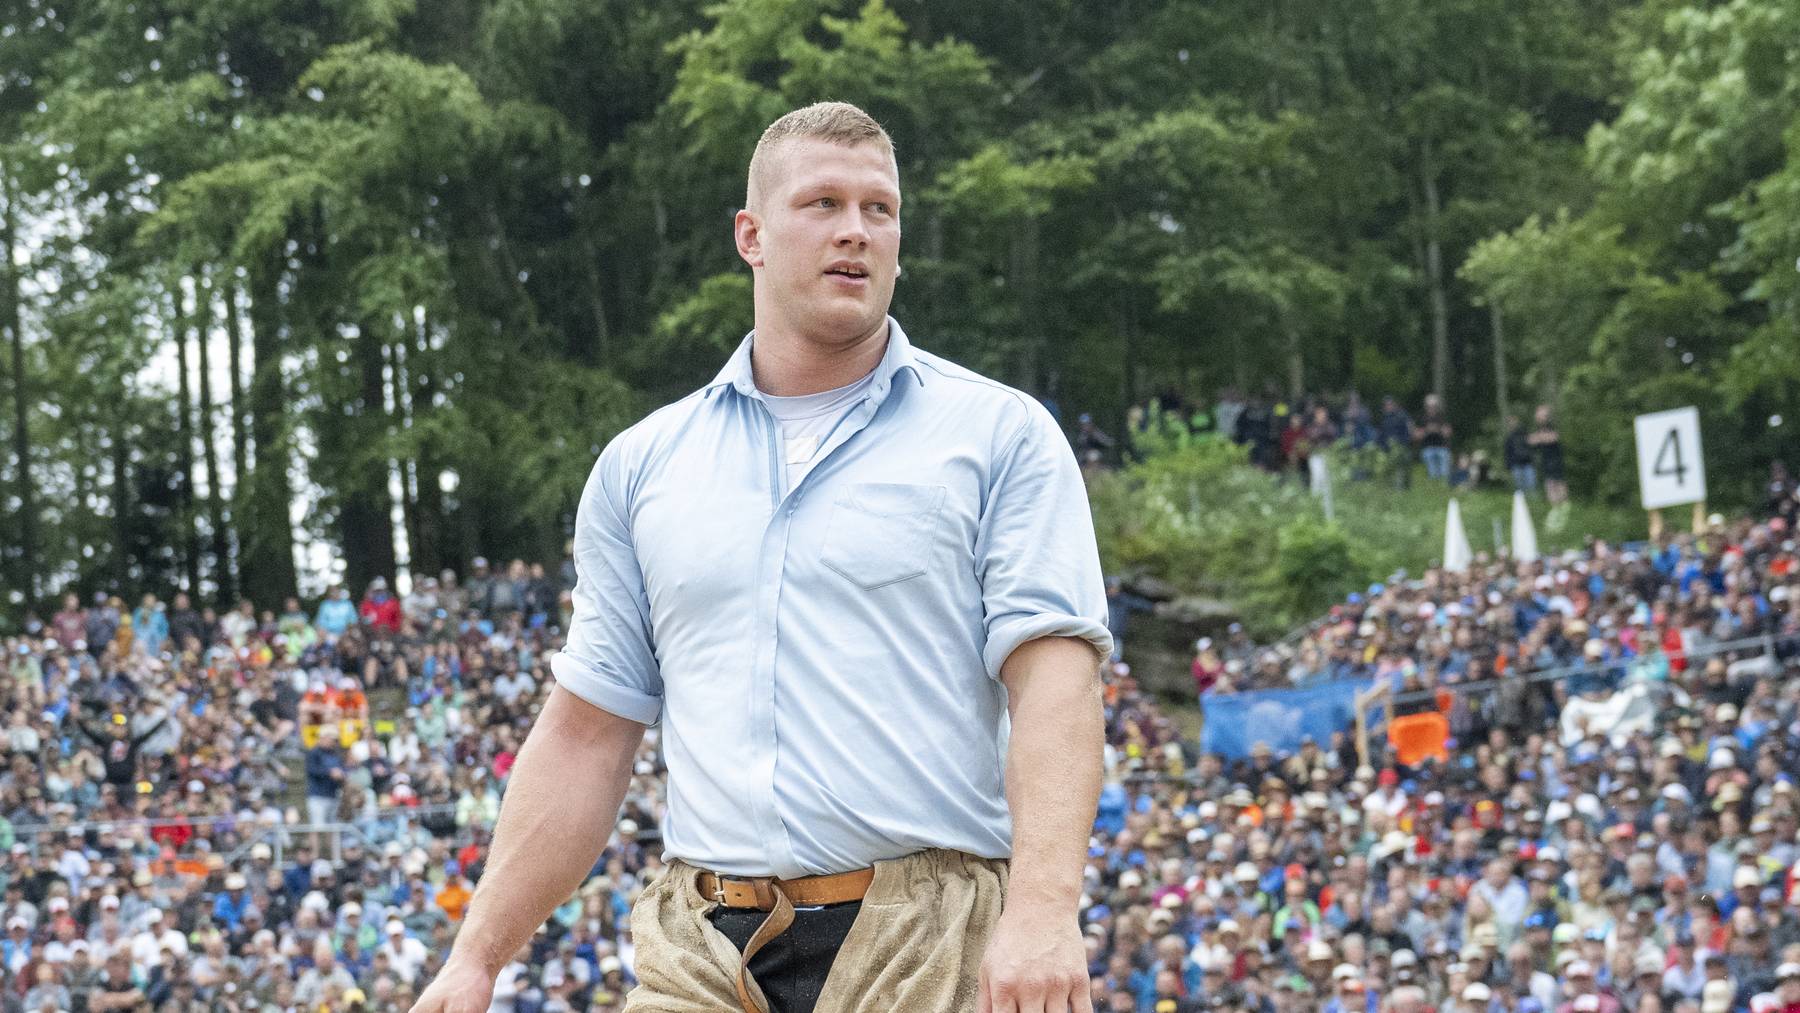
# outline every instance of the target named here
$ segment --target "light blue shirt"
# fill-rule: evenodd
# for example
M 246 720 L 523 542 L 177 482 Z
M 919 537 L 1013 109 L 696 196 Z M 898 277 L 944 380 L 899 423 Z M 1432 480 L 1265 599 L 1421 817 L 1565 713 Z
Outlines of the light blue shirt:
M 865 395 L 822 442 L 813 469 L 784 497 L 775 423 L 752 379 L 750 335 L 712 383 L 623 432 L 602 451 L 580 501 L 575 534 L 576 587 L 569 641 L 551 664 L 558 683 L 593 705 L 643 724 L 662 723 L 661 744 L 669 773 L 666 854 L 724 874 L 793 877 L 844 872 L 935 846 L 991 858 L 1011 857 L 1011 824 L 1002 786 L 1008 723 L 1001 666 L 1017 645 L 1045 635 L 1085 638 L 1103 658 L 1110 652 L 1104 590 L 1085 489 L 1070 446 L 1045 409 L 1030 397 L 913 347 L 890 318 L 888 344 Z

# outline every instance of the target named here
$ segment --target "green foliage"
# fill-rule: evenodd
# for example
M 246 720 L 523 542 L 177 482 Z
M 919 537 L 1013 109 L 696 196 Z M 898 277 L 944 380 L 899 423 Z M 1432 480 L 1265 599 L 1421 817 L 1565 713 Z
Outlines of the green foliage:
M 1330 452 L 1335 518 L 1327 521 L 1322 505 L 1296 476 L 1277 477 L 1249 466 L 1244 448 L 1166 416 L 1153 416 L 1144 436 L 1132 443 L 1138 458 L 1121 469 L 1092 475 L 1089 492 L 1103 565 L 1109 573 L 1154 575 L 1180 593 L 1210 596 L 1232 604 L 1257 636 L 1274 637 L 1312 618 L 1353 590 L 1403 574 L 1417 576 L 1440 561 L 1449 492 L 1415 466 L 1413 483 L 1401 490 L 1384 481 L 1352 481 L 1349 452 L 1341 445 Z M 1580 500 L 1571 503 L 1570 519 L 1562 532 L 1543 531 L 1544 504 L 1535 502 L 1541 548 L 1548 552 L 1579 546 L 1588 535 L 1616 542 L 1643 537 L 1641 511 Z M 1506 490 L 1494 487 L 1457 492 L 1472 547 L 1478 552 L 1497 551 L 1491 531 L 1510 532 L 1512 497 Z
M 239 404 L 210 406 L 246 472 L 225 485 L 238 553 L 199 569 L 254 568 L 262 595 L 286 591 L 296 532 L 340 547 L 358 578 L 402 563 L 384 520 L 400 506 L 417 567 L 559 548 L 593 452 L 637 415 L 704 382 L 752 322 L 749 276 L 729 241 L 749 153 L 766 123 L 794 106 L 831 97 L 865 105 L 894 135 L 906 197 L 904 265 L 893 310 L 920 344 L 1119 429 L 1129 409 L 1164 391 L 1204 404 L 1219 390 L 1420 395 L 1440 386 L 1459 434 L 1497 433 L 1496 308 L 1510 403 L 1557 407 L 1577 491 L 1611 503 L 1632 498 L 1631 414 L 1690 402 L 1701 406 L 1715 499 L 1744 502 L 1800 411 L 1800 9 L 1785 0 L 1443 0 L 1039 2 L 1023 17 L 1005 5 L 883 0 L 518 0 L 426 6 L 414 0 L 191 0 L 174 4 L 89 0 L 0 9 L 0 232 L 17 238 L 0 273 L 0 336 L 19 337 L 26 427 L 0 411 L 0 567 L 10 587 L 166 580 L 204 511 L 189 475 L 149 514 L 196 425 L 173 407 L 175 335 L 232 336 L 243 360 Z M 1153 417 L 1144 462 L 1096 484 L 1111 564 L 1163 569 L 1286 618 L 1311 604 L 1297 591 L 1428 559 L 1442 502 L 1342 485 L 1335 530 L 1301 491 L 1234 465 L 1236 452 L 1181 421 Z M 31 547 L 15 521 L 32 486 L 44 521 Z M 212 305 L 173 308 L 204 277 Z M 319 507 L 287 524 L 300 491 Z

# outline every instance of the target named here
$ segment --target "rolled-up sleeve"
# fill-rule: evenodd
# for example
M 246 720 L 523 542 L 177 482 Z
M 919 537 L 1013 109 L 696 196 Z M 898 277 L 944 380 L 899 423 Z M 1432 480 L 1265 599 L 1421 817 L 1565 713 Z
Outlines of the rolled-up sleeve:
M 1078 637 L 1089 642 L 1103 659 L 1112 653 L 1111 637 L 1106 626 L 1105 594 L 1090 510 L 1082 478 L 1070 446 L 1045 409 L 1034 402 L 1027 402 L 1028 418 L 997 457 L 976 543 L 976 560 L 985 612 L 986 640 L 983 659 L 989 675 L 997 679 L 1006 660 L 1019 645 L 1041 636 Z
M 624 508 L 621 440 L 616 440 L 603 451 L 589 477 L 578 507 L 574 544 L 577 584 L 572 594 L 573 612 L 566 647 L 552 658 L 551 669 L 557 682 L 588 703 L 624 718 L 648 725 L 658 723 L 664 689 L 654 650 L 648 600 Z

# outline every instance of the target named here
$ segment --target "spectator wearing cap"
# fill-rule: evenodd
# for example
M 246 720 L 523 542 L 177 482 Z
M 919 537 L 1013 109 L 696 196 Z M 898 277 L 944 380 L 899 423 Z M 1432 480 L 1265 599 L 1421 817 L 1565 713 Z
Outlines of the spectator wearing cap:
M 88 1008 L 93 1011 L 114 1010 L 141 1010 L 148 1002 L 148 998 L 138 984 L 129 952 L 121 950 L 111 953 L 107 958 L 103 968 L 89 995 Z
M 360 902 L 352 900 L 344 903 L 338 908 L 338 920 L 333 932 L 333 942 L 339 950 L 353 940 L 361 951 L 366 953 L 375 949 L 380 943 L 380 934 L 370 922 L 364 918 L 364 908 Z
M 1778 965 L 1775 974 L 1777 982 L 1775 993 L 1778 1013 L 1800 1013 L 1800 962 L 1790 960 Z
M 1662 992 L 1663 960 L 1656 952 L 1641 953 L 1631 961 L 1631 974 L 1628 983 L 1621 989 L 1620 996 L 1622 1004 L 1627 1010 L 1637 1010 L 1646 998 L 1652 996 L 1660 997 Z
M 293 998 L 296 1003 L 307 1008 L 315 1008 L 331 1001 L 356 985 L 354 978 L 338 961 L 329 939 L 321 937 L 314 942 L 312 952 L 312 965 L 303 972 L 295 984 Z
M 357 609 L 359 622 L 378 634 L 398 634 L 402 628 L 402 614 L 400 603 L 392 596 L 385 577 L 377 576 L 370 581 L 364 597 Z
M 125 941 L 133 968 L 143 972 L 161 963 L 161 954 L 165 947 L 172 953 L 185 954 L 188 946 L 185 936 L 171 926 L 165 925 L 165 915 L 161 908 L 152 908 L 143 915 L 137 928 Z
M 1472 887 L 1471 893 L 1486 903 L 1503 937 L 1509 938 L 1517 933 L 1527 915 L 1530 898 L 1528 890 L 1515 875 L 1512 861 L 1504 857 L 1496 857 L 1487 863 L 1481 880 Z
M 1311 936 L 1319 930 L 1323 920 L 1319 907 L 1309 895 L 1306 868 L 1298 863 L 1291 863 L 1283 869 L 1282 898 L 1282 905 L 1276 910 L 1271 938 L 1280 941 L 1285 939 L 1289 933 L 1297 929 L 1305 936 Z
M 1441 1013 L 1489 1013 L 1493 1000 L 1492 990 L 1484 983 L 1478 981 L 1465 984 L 1459 994 L 1441 1008 Z
M 1565 1001 L 1558 1008 L 1558 1013 L 1622 1013 L 1622 1005 L 1615 996 L 1600 989 L 1596 982 L 1597 968 L 1587 960 L 1577 959 L 1569 963 L 1564 971 L 1564 991 Z
M 225 876 L 222 890 L 215 894 L 212 910 L 213 920 L 231 930 L 236 930 L 241 924 L 244 910 L 252 903 L 247 891 L 247 880 L 243 873 L 234 871 Z
M 1555 977 L 1538 968 L 1537 953 L 1548 953 L 1548 947 L 1536 948 L 1528 941 L 1517 941 L 1507 948 L 1504 967 L 1500 971 L 1502 983 L 1516 995 L 1533 997 L 1545 1009 L 1553 1008 L 1557 990 Z
M 423 942 L 407 933 L 405 924 L 398 919 L 390 917 L 383 927 L 383 938 L 376 952 L 385 954 L 389 964 L 406 984 L 417 984 L 419 974 L 428 959 L 428 953 Z M 585 963 L 581 961 L 583 969 L 580 980 L 584 985 L 587 979 Z M 571 953 L 573 949 L 573 939 L 565 936 L 563 941 L 568 943 Z
M 1332 970 L 1330 978 L 1330 997 L 1321 1008 L 1321 1013 L 1375 1013 L 1379 1008 L 1379 998 L 1374 990 L 1367 988 L 1360 970 L 1353 963 L 1338 963 Z
M 1732 920 L 1733 933 L 1728 949 L 1727 969 L 1732 979 L 1742 993 L 1771 991 L 1778 985 L 1775 972 L 1779 962 L 1775 957 L 1768 929 L 1757 913 L 1741 908 Z
M 1700 1013 L 1732 1013 L 1736 1008 L 1736 988 L 1727 980 L 1709 980 L 1703 990 L 1700 1003 Z
M 1696 950 L 1694 935 L 1684 927 L 1675 932 L 1672 950 L 1668 959 L 1668 966 L 1663 973 L 1662 990 L 1666 993 L 1675 995 L 1691 1000 L 1698 1000 L 1707 977 Z

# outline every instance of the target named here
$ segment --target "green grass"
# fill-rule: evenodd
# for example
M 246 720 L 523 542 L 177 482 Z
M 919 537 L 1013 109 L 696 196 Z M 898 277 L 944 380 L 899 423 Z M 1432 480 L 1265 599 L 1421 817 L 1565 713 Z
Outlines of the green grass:
M 1388 481 L 1351 482 L 1345 469 L 1334 468 L 1334 504 L 1337 523 L 1350 538 L 1360 562 L 1375 579 L 1403 568 L 1415 576 L 1442 560 L 1449 491 L 1442 482 L 1428 478 L 1418 466 L 1409 489 L 1397 489 Z M 1646 514 L 1634 504 L 1611 504 L 1571 500 L 1567 520 L 1560 533 L 1547 531 L 1546 518 L 1549 507 L 1540 493 L 1528 498 L 1541 554 L 1581 547 L 1589 536 L 1616 543 L 1642 539 L 1647 536 Z M 1477 554 L 1496 551 L 1494 523 L 1498 522 L 1501 541 L 1510 542 L 1513 496 L 1509 487 L 1456 491 L 1471 548 Z M 1685 518 L 1668 517 L 1671 526 L 1685 526 Z
M 1450 490 L 1415 463 L 1411 485 L 1399 490 L 1386 477 L 1350 482 L 1347 460 L 1333 459 L 1335 523 L 1326 523 L 1322 501 L 1309 493 L 1298 475 L 1278 478 L 1248 466 L 1244 449 L 1213 437 L 1175 430 L 1142 442 L 1143 458 L 1120 470 L 1091 477 L 1088 487 L 1103 564 L 1109 573 L 1157 577 L 1177 593 L 1216 598 L 1233 605 L 1255 637 L 1268 639 L 1315 618 L 1345 594 L 1404 570 L 1415 578 L 1441 559 Z M 1530 500 L 1541 554 L 1580 547 L 1592 536 L 1617 543 L 1645 537 L 1646 517 L 1633 503 L 1572 502 L 1559 532 L 1547 528 L 1548 504 L 1539 495 Z M 1457 491 L 1471 547 L 1477 554 L 1495 551 L 1494 521 L 1499 522 L 1502 541 L 1510 538 L 1512 495 L 1509 487 Z

